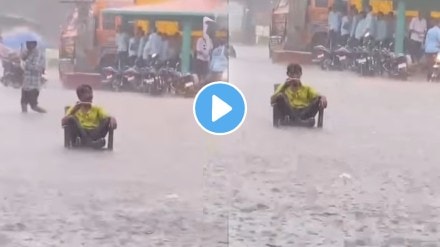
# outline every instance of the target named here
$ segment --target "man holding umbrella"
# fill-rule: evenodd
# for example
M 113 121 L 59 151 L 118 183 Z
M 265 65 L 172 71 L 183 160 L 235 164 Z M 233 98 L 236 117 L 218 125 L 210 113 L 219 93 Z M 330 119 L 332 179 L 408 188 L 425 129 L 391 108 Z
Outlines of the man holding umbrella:
M 22 56 L 21 66 L 24 72 L 23 79 L 22 93 L 21 98 L 21 102 L 22 112 L 26 113 L 28 109 L 28 105 L 30 105 L 31 109 L 39 113 L 46 113 L 46 111 L 38 105 L 38 100 L 42 82 L 42 75 L 44 71 L 45 67 L 41 52 L 37 48 L 37 40 L 28 40 L 26 43 L 26 49 Z
M 197 40 L 196 47 L 194 66 L 193 70 L 197 75 L 200 81 L 205 81 L 207 75 L 209 71 L 209 65 L 212 51 L 214 47 L 213 40 L 215 36 L 215 21 L 207 17 L 203 17 L 203 35 Z

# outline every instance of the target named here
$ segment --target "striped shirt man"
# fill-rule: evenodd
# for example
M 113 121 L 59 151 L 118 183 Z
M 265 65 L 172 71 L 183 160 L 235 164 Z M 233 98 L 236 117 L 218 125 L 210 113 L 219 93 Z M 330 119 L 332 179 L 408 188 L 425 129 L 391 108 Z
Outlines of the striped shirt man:
M 42 74 L 45 68 L 45 61 L 44 57 L 41 53 L 41 51 L 34 47 L 29 53 L 26 58 L 23 62 L 23 68 L 24 72 L 23 77 L 23 90 L 31 90 L 35 89 L 39 90 L 41 87 L 41 82 Z

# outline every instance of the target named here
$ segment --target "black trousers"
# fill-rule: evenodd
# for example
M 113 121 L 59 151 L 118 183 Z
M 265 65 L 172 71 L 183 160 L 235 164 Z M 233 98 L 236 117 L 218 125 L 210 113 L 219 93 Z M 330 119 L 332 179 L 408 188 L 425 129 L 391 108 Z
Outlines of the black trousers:
M 348 43 L 349 38 L 349 34 L 345 34 L 347 35 L 342 35 L 340 38 L 340 44 L 343 46 L 347 45 Z
M 413 62 L 417 62 L 421 59 L 422 53 L 422 48 L 421 50 L 422 44 L 423 43 L 413 40 L 410 39 L 408 43 L 408 50 L 410 55 Z
M 32 107 L 34 107 L 38 106 L 39 89 L 34 89 L 28 90 L 22 89 L 21 94 L 21 103 L 23 106 L 27 106 L 28 104 Z
M 337 45 L 339 37 L 339 33 L 338 31 L 330 30 L 329 32 L 328 47 L 331 49 L 335 48 Z
M 109 125 L 110 123 L 110 118 L 107 118 L 101 121 L 100 125 L 97 128 L 93 129 L 84 129 L 80 124 L 80 123 L 76 117 L 70 117 L 68 123 L 67 121 L 67 126 L 64 127 L 67 128 L 72 141 L 79 137 L 86 142 L 95 141 L 99 139 L 104 138 L 106 137 L 110 129 Z
M 116 63 L 116 67 L 121 68 L 122 68 L 127 65 L 128 61 L 128 52 L 118 52 L 117 57 Z
M 128 59 L 128 61 L 127 65 L 132 66 L 134 66 L 136 62 L 137 58 L 137 57 L 135 54 L 134 56 L 130 56 Z
M 204 82 L 201 82 L 206 85 L 207 84 L 217 81 L 221 81 L 223 79 L 221 78 L 223 73 L 221 72 L 212 72 L 212 71 L 208 73 L 205 78 L 206 78 Z
M 193 68 L 194 72 L 198 76 L 200 81 L 204 81 L 209 71 L 209 63 L 208 61 L 204 61 L 197 59 L 195 59 Z
M 274 107 L 274 111 L 276 111 L 277 116 L 283 117 L 285 116 L 289 116 L 291 120 L 305 120 L 310 118 L 314 118 L 316 116 L 320 109 L 320 97 L 315 98 L 307 107 L 301 108 L 294 108 L 290 105 L 286 96 L 285 95 L 281 95 L 277 97 Z

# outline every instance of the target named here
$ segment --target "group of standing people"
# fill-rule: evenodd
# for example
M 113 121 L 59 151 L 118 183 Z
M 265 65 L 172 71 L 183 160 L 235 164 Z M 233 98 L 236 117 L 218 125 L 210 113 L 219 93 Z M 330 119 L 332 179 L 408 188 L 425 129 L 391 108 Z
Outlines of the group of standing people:
M 150 59 L 152 55 L 157 54 L 157 55 L 161 61 L 169 61 L 167 60 L 175 61 L 179 58 L 181 43 L 180 35 L 177 33 L 173 35 L 167 35 L 167 34 L 158 32 L 156 27 L 153 27 L 150 33 L 146 33 L 141 27 L 137 27 L 135 31 L 122 27 L 119 27 L 117 31 L 116 40 L 116 45 L 118 54 L 117 59 L 118 65 L 122 67 L 126 65 L 132 66 L 136 63 L 141 65 Z
M 158 32 L 157 28 L 153 27 L 150 33 L 146 33 L 141 27 L 137 27 L 135 33 L 126 28 L 120 27 L 117 30 L 116 40 L 117 54 L 117 66 L 123 67 L 127 65 L 129 66 L 138 65 L 143 66 L 155 53 L 162 62 L 168 61 L 175 62 L 179 61 L 181 52 L 182 42 L 180 34 L 169 35 Z M 192 72 L 198 75 L 199 81 L 205 81 L 210 73 L 210 72 L 221 73 L 227 69 L 228 63 L 228 50 L 227 41 L 228 37 L 218 38 L 216 36 L 217 27 L 215 21 L 205 16 L 203 23 L 203 35 L 197 39 L 193 55 Z
M 355 6 L 351 6 L 347 12 L 347 8 L 339 8 L 335 7 L 329 7 L 328 21 L 329 31 L 329 47 L 333 48 L 339 45 L 349 45 L 353 47 L 362 44 L 365 34 L 369 33 L 369 37 L 374 39 L 376 42 L 380 42 L 384 45 L 388 45 L 393 42 L 396 28 L 396 20 L 393 11 L 386 14 L 382 12 L 374 13 L 372 6 L 368 6 L 364 11 L 359 12 Z M 433 22 L 430 23 L 427 17 L 419 13 L 412 18 L 408 26 L 408 35 L 406 45 L 406 49 L 411 58 L 414 63 L 418 63 L 424 55 L 436 55 L 440 50 L 440 30 L 439 23 Z
M 388 45 L 393 40 L 395 31 L 395 17 L 393 12 L 389 12 L 386 16 L 383 12 L 378 12 L 377 15 L 373 12 L 372 6 L 368 6 L 364 11 L 359 11 L 355 6 L 351 6 L 348 11 L 347 8 L 339 8 L 335 7 L 329 7 L 328 21 L 329 31 L 329 47 L 333 48 L 339 45 L 345 45 L 356 46 L 362 43 L 362 40 L 368 32 L 370 37 L 377 41 Z

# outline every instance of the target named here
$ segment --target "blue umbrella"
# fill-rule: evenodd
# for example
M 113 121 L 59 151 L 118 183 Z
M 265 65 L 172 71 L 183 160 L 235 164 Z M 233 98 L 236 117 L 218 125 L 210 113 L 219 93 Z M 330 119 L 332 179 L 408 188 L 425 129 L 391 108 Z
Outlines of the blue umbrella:
M 19 51 L 20 51 L 21 47 L 25 47 L 25 45 L 26 41 L 30 41 L 31 40 L 36 41 L 38 42 L 38 46 L 40 49 L 44 49 L 45 45 L 43 40 L 41 36 L 38 34 L 32 31 L 26 30 L 17 30 L 19 31 L 14 31 L 3 35 L 3 44 L 8 47 L 14 50 Z

